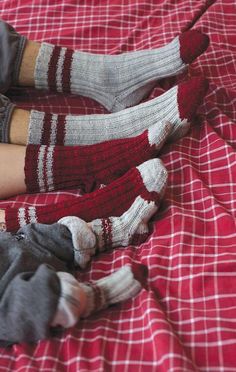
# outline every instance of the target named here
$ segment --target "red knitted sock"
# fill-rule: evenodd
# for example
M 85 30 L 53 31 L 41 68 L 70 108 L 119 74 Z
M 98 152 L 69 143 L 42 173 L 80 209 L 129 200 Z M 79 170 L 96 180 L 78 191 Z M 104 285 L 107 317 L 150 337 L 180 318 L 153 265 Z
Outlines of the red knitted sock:
M 61 146 L 28 145 L 26 149 L 25 168 L 25 181 L 28 192 L 45 192 L 60 189 L 79 187 L 86 192 L 92 192 L 97 184 L 108 184 L 116 178 L 123 174 L 131 168 L 155 156 L 163 144 L 172 127 L 170 122 L 156 124 L 137 137 L 108 141 L 94 145 L 65 147 Z
M 146 200 L 154 200 L 158 204 L 164 192 L 167 180 L 167 172 L 160 159 L 156 159 L 149 160 L 135 168 L 130 169 L 128 172 L 105 187 L 88 194 L 74 198 L 68 201 L 44 206 L 36 206 L 17 208 L 6 208 L 5 214 L 7 230 L 14 231 L 28 223 L 38 222 L 45 223 L 52 223 L 57 221 L 61 218 L 67 216 L 77 216 L 88 222 L 98 218 L 105 218 L 111 216 L 118 216 L 125 212 L 131 205 L 137 196 L 141 196 Z

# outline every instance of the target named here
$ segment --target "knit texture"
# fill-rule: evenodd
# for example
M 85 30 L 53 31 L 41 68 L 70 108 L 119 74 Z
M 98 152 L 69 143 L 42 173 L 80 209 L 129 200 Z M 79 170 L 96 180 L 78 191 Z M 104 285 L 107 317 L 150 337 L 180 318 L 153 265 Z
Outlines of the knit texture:
M 103 251 L 107 249 L 122 246 L 127 246 L 132 243 L 133 235 L 141 232 L 146 234 L 148 231 L 148 226 L 147 224 L 150 219 L 156 212 L 158 208 L 154 201 L 147 201 L 138 195 L 134 202 L 128 210 L 119 217 L 111 217 L 104 219 L 97 219 L 91 222 L 91 227 L 97 238 L 97 248 L 99 251 Z
M 85 192 L 91 192 L 100 184 L 107 184 L 120 176 L 133 167 L 155 156 L 164 143 L 171 129 L 171 123 L 166 122 L 156 124 L 137 137 L 107 141 L 99 144 L 83 146 L 78 146 L 66 147 L 62 146 L 28 145 L 26 149 L 25 166 L 25 183 L 27 188 L 27 192 L 45 192 L 60 189 L 79 187 Z
M 0 143 L 8 143 L 9 141 L 9 133 L 11 117 L 14 109 L 15 105 L 11 103 L 9 99 L 5 96 L 1 94 L 0 95 Z
M 109 306 L 116 303 L 127 300 L 137 295 L 141 289 L 141 285 L 135 278 L 130 266 L 126 265 L 112 274 L 108 276 L 97 281 L 86 284 L 80 284 L 87 296 L 87 306 L 85 311 L 82 315 L 83 318 L 87 317 L 93 313 Z
M 149 230 L 148 227 L 148 222 L 158 209 L 158 207 L 154 201 L 148 201 L 139 196 L 138 196 L 128 210 L 119 217 L 112 217 L 93 220 L 90 224 L 86 224 L 84 221 L 77 217 L 71 216 L 65 217 L 59 220 L 58 223 L 65 225 L 69 230 L 71 232 L 75 255 L 75 262 L 80 268 L 84 269 L 90 261 L 92 256 L 98 251 L 102 252 L 109 248 L 113 248 L 123 246 L 128 246 L 132 241 L 135 234 L 145 234 L 145 239 Z
M 7 230 L 14 231 L 28 223 L 36 222 L 49 223 L 57 221 L 61 218 L 69 215 L 73 216 L 77 216 L 88 222 L 98 218 L 105 218 L 111 216 L 119 216 L 129 208 L 137 196 L 141 196 L 146 200 L 153 200 L 158 204 L 164 193 L 167 181 L 167 172 L 161 160 L 157 159 L 152 159 L 143 163 L 137 167 L 131 169 L 122 176 L 111 183 L 107 186 L 88 194 L 64 202 L 56 203 L 52 205 L 38 206 L 33 206 L 18 208 L 6 208 L 5 211 Z
M 99 102 L 109 110 L 113 112 L 122 110 L 127 107 L 137 104 L 154 87 L 153 83 L 157 80 L 168 76 L 172 76 L 180 73 L 186 68 L 187 64 L 191 62 L 207 48 L 209 40 L 207 36 L 195 30 L 188 31 L 176 38 L 170 43 L 158 49 L 131 52 L 118 55 L 102 55 L 76 51 L 46 43 L 42 43 L 40 49 L 37 59 L 35 70 L 35 86 L 39 89 L 50 89 L 62 92 L 68 92 L 85 96 L 90 97 Z
M 122 111 L 117 113 L 102 115 L 85 115 L 81 116 L 48 114 L 43 112 L 32 110 L 30 115 L 28 144 L 35 144 L 55 145 L 56 144 L 69 146 L 74 145 L 86 145 L 93 144 L 114 139 L 132 137 L 141 133 L 154 124 L 169 121 L 172 125 L 172 130 L 167 140 L 174 141 L 186 134 L 189 128 L 189 123 L 194 115 L 198 107 L 202 101 L 208 87 L 207 81 L 199 76 L 175 86 L 160 96 L 134 107 Z

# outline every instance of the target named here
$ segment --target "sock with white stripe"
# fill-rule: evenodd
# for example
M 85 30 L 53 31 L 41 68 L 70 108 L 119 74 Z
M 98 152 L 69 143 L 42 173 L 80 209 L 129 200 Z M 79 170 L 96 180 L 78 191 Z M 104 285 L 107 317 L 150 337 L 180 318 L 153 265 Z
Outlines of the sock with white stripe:
M 208 87 L 208 83 L 203 77 L 195 77 L 172 88 L 160 96 L 134 107 L 129 108 L 117 113 L 102 115 L 85 115 L 81 116 L 71 115 L 62 115 L 50 114 L 33 110 L 31 112 L 29 126 L 29 131 L 28 144 L 40 144 L 51 145 L 55 144 L 68 146 L 75 145 L 86 145 L 93 144 L 114 139 L 132 137 L 140 133 L 156 123 L 167 121 L 172 122 L 172 129 L 168 140 L 174 141 L 186 134 L 189 128 L 189 123 L 196 111 L 202 101 Z
M 138 235 L 142 235 L 142 241 L 146 239 L 149 231 L 148 226 L 148 222 L 158 209 L 155 201 L 147 200 L 144 199 L 139 195 L 128 210 L 119 217 L 102 218 L 94 220 L 88 224 L 84 221 L 77 217 L 71 216 L 66 217 L 59 220 L 58 223 L 65 225 L 71 231 L 75 255 L 75 262 L 79 267 L 84 269 L 90 261 L 92 256 L 97 252 L 102 252 L 108 249 L 123 246 L 127 246 L 132 243 L 133 239 Z
M 168 122 L 154 125 L 137 137 L 108 141 L 93 145 L 83 146 L 59 146 L 29 145 L 26 147 L 25 168 L 25 182 L 28 193 L 43 192 L 76 187 L 80 187 L 82 192 L 91 192 L 100 184 L 108 184 L 123 174 L 131 168 L 142 163 L 150 158 L 155 157 L 162 146 L 171 128 L 171 124 Z
M 98 218 L 106 218 L 110 216 L 120 216 L 131 206 L 137 196 L 141 196 L 143 199 L 155 201 L 156 205 L 158 206 L 163 196 L 167 182 L 167 172 L 161 160 L 155 158 L 145 162 L 138 166 L 129 170 L 128 172 L 108 185 L 93 192 L 82 196 L 75 197 L 69 200 L 53 204 L 41 206 L 33 206 L 17 208 L 11 207 L 5 209 L 5 216 L 6 226 L 8 231 L 16 231 L 21 227 L 28 223 L 39 222 L 49 224 L 57 221 L 63 217 L 68 216 L 76 216 L 88 222 Z
M 160 48 L 151 50 L 145 50 L 125 53 L 118 55 L 106 55 L 94 54 L 72 50 L 47 43 L 42 43 L 38 55 L 35 68 L 35 87 L 39 89 L 50 89 L 62 92 L 69 92 L 73 94 L 78 94 L 92 98 L 99 102 L 109 110 L 113 112 L 122 110 L 127 107 L 135 105 L 142 100 L 145 95 L 152 89 L 156 80 L 181 73 L 186 67 L 190 63 L 197 57 L 205 51 L 209 42 L 208 36 L 197 30 L 190 30 L 181 34 L 168 44 Z

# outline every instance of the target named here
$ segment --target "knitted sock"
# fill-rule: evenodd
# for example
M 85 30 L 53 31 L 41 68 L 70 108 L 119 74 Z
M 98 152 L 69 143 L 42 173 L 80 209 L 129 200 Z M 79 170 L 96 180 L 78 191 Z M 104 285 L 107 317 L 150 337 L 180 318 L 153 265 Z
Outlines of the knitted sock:
M 131 298 L 139 292 L 141 288 L 141 284 L 135 277 L 130 266 L 126 265 L 112 274 L 97 281 L 84 284 L 77 281 L 71 274 L 64 272 L 57 272 L 61 288 L 61 292 L 56 312 L 50 326 L 61 326 L 65 328 L 69 328 L 76 325 L 79 319 L 80 318 L 84 318 L 95 312 L 107 307 L 112 304 Z
M 85 292 L 87 296 L 87 304 L 86 308 L 84 312 L 81 316 L 83 318 L 87 317 L 93 313 L 109 306 L 116 303 L 127 300 L 135 296 L 141 289 L 141 284 L 136 280 L 132 271 L 130 267 L 126 265 L 112 274 L 106 277 L 94 282 L 86 284 L 80 283 L 80 285 Z
M 153 82 L 161 78 L 178 74 L 184 70 L 188 64 L 205 51 L 209 42 L 208 36 L 196 30 L 191 30 L 181 34 L 168 44 L 158 49 L 130 52 L 118 55 L 104 55 L 94 54 L 76 51 L 46 43 L 42 43 L 40 49 L 35 68 L 35 86 L 39 89 L 52 89 L 61 92 L 68 92 L 90 97 L 99 102 L 109 110 L 115 112 L 136 104 L 153 88 Z
M 77 216 L 88 222 L 98 218 L 105 218 L 111 216 L 119 216 L 130 207 L 136 197 L 140 195 L 146 200 L 154 200 L 157 205 L 164 193 L 167 180 L 167 172 L 161 160 L 155 158 L 147 161 L 136 167 L 131 169 L 125 174 L 111 183 L 107 186 L 88 194 L 76 197 L 68 201 L 42 206 L 34 206 L 18 208 L 6 208 L 5 215 L 7 230 L 14 231 L 28 223 L 36 222 L 47 223 L 52 223 L 66 216 Z
M 145 234 L 145 239 L 149 230 L 148 227 L 148 222 L 158 209 L 158 207 L 154 201 L 148 201 L 139 196 L 138 196 L 128 210 L 119 217 L 112 217 L 93 220 L 90 224 L 88 224 L 79 218 L 71 216 L 60 219 L 58 223 L 65 225 L 71 231 L 74 250 L 74 260 L 77 265 L 84 269 L 87 265 L 91 258 L 96 252 L 101 252 L 111 248 L 123 246 L 128 246 L 132 241 L 135 234 Z
M 56 144 L 69 146 L 72 145 L 84 145 L 93 144 L 113 139 L 132 137 L 140 133 L 156 123 L 167 121 L 172 122 L 172 130 L 168 140 L 175 140 L 185 135 L 189 128 L 189 123 L 202 100 L 208 87 L 207 81 L 199 76 L 188 81 L 182 83 L 174 87 L 155 99 L 150 100 L 137 106 L 116 113 L 104 115 L 88 115 L 80 116 L 48 114 L 33 110 L 31 111 L 29 127 L 29 134 L 28 143 L 35 144 L 39 144 L 52 145 Z
M 137 137 L 103 142 L 99 144 L 84 146 L 75 146 L 69 147 L 59 146 L 29 145 L 26 147 L 25 168 L 25 181 L 28 192 L 45 192 L 60 189 L 79 187 L 85 192 L 92 192 L 97 184 L 107 184 L 120 176 L 133 167 L 155 156 L 163 144 L 171 128 L 171 124 L 167 122 L 154 125 Z

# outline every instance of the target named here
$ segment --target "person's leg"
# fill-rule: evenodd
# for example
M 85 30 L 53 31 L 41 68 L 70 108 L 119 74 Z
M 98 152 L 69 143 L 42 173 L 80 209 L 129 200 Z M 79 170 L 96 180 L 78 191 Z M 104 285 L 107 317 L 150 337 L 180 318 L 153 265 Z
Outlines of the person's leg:
M 138 165 L 151 158 L 156 157 L 158 152 L 162 147 L 171 129 L 171 124 L 168 122 L 154 125 L 136 137 L 108 141 L 92 145 L 84 146 L 56 146 L 34 145 L 27 145 L 26 149 L 25 166 L 25 180 L 27 191 L 31 193 L 53 191 L 53 190 L 79 187 L 82 191 L 87 193 L 92 191 L 102 184 L 106 185 L 118 178 L 131 168 Z
M 71 115 L 60 115 L 41 112 L 35 110 L 29 111 L 14 108 L 9 100 L 5 96 L 0 96 L 0 109 L 2 106 L 2 118 L 0 117 L 0 141 L 8 143 L 22 144 L 67 145 L 65 146 L 78 145 L 88 145 L 120 138 L 132 137 L 139 134 L 154 124 L 169 121 L 173 124 L 168 140 L 173 141 L 185 135 L 189 128 L 189 124 L 202 100 L 208 88 L 208 84 L 206 80 L 202 78 L 194 78 L 172 88 L 157 98 L 117 113 L 102 115 L 85 115 L 81 116 Z M 13 111 L 12 117 L 7 113 Z
M 72 234 L 72 240 L 74 248 L 74 259 L 77 265 L 81 268 L 85 268 L 93 255 L 98 252 L 102 252 L 108 249 L 122 246 L 126 246 L 143 242 L 147 237 L 149 233 L 148 223 L 151 218 L 158 210 L 158 206 L 155 200 L 147 200 L 140 196 L 137 196 L 130 208 L 118 217 L 112 217 L 96 219 L 88 223 L 75 216 L 64 217 L 57 222 L 66 226 Z
M 20 145 L 24 145 L 24 147 L 27 143 L 28 133 L 30 114 L 30 111 L 21 109 L 19 108 L 15 108 L 12 113 L 12 114 L 9 125 L 8 132 L 8 136 L 6 142 L 8 142 L 12 144 Z
M 197 31 L 193 30 L 184 33 L 162 48 L 156 49 L 125 53 L 117 56 L 91 54 L 59 47 L 46 43 L 39 44 L 29 43 L 23 57 L 19 78 L 19 85 L 35 84 L 35 87 L 41 89 L 47 89 L 84 95 L 92 98 L 99 102 L 110 111 L 119 111 L 127 107 L 137 104 L 153 87 L 153 82 L 164 77 L 178 74 L 184 70 L 189 62 L 190 63 L 208 47 L 208 37 Z M 29 69 L 31 77 L 29 79 L 26 72 Z M 28 62 L 31 57 L 31 67 Z M 38 51 L 38 55 L 35 59 L 35 57 Z M 35 63 L 35 69 L 32 67 Z
M 83 192 L 92 192 L 99 184 L 108 184 L 126 172 L 131 168 L 140 164 L 149 159 L 154 157 L 161 148 L 171 128 L 171 124 L 167 122 L 160 125 L 156 124 L 137 137 L 125 139 L 109 141 L 98 144 L 86 146 L 74 146 L 70 147 L 58 146 L 32 145 L 22 146 L 7 144 L 0 144 L 0 174 L 4 175 L 0 180 L 0 199 L 2 199 L 26 192 L 30 193 L 37 192 L 44 192 L 67 188 L 80 187 Z
M 155 200 L 157 206 L 163 197 L 167 182 L 167 172 L 161 160 L 157 159 L 152 159 L 136 167 L 131 169 L 125 174 L 111 183 L 107 186 L 88 194 L 74 198 L 70 200 L 50 205 L 40 206 L 32 206 L 17 208 L 5 208 L 5 219 L 7 230 L 11 231 L 15 231 L 20 227 L 33 222 L 52 223 L 68 215 L 77 216 L 88 222 L 98 218 L 105 218 L 111 216 L 119 216 L 129 208 L 137 196 L 141 196 L 146 200 Z
M 26 148 L 23 146 L 12 145 L 6 144 L 0 144 L 0 175 L 1 173 L 0 182 L 0 199 L 4 199 L 14 195 L 20 194 L 26 192 L 26 189 L 24 173 L 25 156 Z
M 37 57 L 40 49 L 41 44 L 30 40 L 27 40 L 25 46 L 19 72 L 18 84 L 21 86 L 30 86 L 34 87 L 35 85 L 35 80 L 34 75 Z
M 90 97 L 98 101 L 110 111 L 118 111 L 138 103 L 150 90 L 156 80 L 182 72 L 186 67 L 190 63 L 207 48 L 209 41 L 207 36 L 196 30 L 190 30 L 178 36 L 170 43 L 158 49 L 131 52 L 118 55 L 100 55 L 76 51 L 46 43 L 26 42 L 12 27 L 1 21 L 0 26 L 0 45 L 4 51 L 2 63 L 8 63 L 7 74 L 2 73 L 0 80 L 3 80 L 1 92 L 5 91 L 11 84 L 17 83 L 21 85 L 33 85 L 40 89 L 53 89 L 57 91 L 68 92 Z M 14 58 L 17 62 L 14 67 Z

